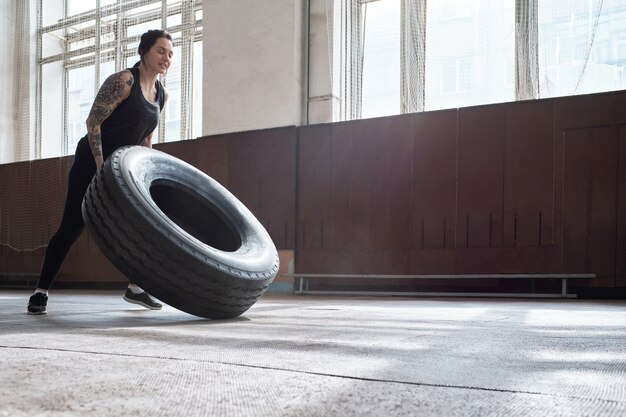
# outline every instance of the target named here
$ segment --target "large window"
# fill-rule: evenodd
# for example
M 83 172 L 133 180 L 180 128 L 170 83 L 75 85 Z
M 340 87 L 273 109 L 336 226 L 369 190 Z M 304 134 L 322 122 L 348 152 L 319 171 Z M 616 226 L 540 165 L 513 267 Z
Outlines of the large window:
M 377 1 L 363 4 L 364 26 L 363 30 L 364 48 L 363 54 L 362 111 L 362 118 L 391 115 L 400 113 L 400 26 L 396 23 L 400 22 L 400 1 Z M 385 80 L 384 84 L 381 80 Z
M 427 1 L 426 28 L 425 78 L 425 110 L 433 110 L 515 100 L 514 72 L 515 34 L 515 1 L 489 0 L 463 1 L 459 0 Z
M 622 0 L 538 0 L 539 8 L 539 61 L 541 96 L 548 97 L 608 91 L 626 88 L 626 3 Z
M 167 89 L 170 98 L 153 139 L 155 143 L 193 138 L 201 135 L 201 96 L 199 92 L 202 66 L 202 0 L 38 0 L 40 8 L 38 62 L 40 67 L 38 105 L 40 120 L 38 139 L 41 158 L 72 154 L 78 141 L 86 132 L 85 121 L 94 98 L 102 82 L 111 74 L 133 65 L 138 60 L 137 49 L 141 34 L 150 29 L 167 29 L 173 37 L 174 51 L 174 60 L 167 75 L 160 79 Z
M 334 47 L 340 49 L 334 64 L 335 71 L 341 71 L 341 98 L 339 119 L 343 120 L 511 101 L 518 99 L 532 99 L 626 89 L 626 2 L 622 0 L 335 0 L 342 5 L 334 11 L 341 14 L 340 25 L 335 24 L 341 39 Z

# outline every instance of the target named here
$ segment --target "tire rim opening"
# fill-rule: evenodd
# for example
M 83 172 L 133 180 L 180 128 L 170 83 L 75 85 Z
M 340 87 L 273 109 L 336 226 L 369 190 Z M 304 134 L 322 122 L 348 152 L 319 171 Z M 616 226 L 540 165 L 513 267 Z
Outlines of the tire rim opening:
M 153 200 L 162 212 L 188 234 L 200 241 L 219 250 L 227 252 L 233 252 L 240 248 L 242 243 L 241 239 L 235 228 L 211 202 L 201 197 L 194 191 L 178 183 L 172 183 L 165 181 L 152 183 L 149 190 Z

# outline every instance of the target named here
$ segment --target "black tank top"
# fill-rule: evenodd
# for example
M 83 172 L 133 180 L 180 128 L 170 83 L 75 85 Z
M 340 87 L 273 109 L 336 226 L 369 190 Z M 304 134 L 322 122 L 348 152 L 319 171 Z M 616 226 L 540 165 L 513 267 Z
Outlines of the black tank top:
M 153 103 L 149 102 L 144 96 L 141 90 L 139 69 L 135 67 L 127 69 L 132 73 L 134 80 L 129 97 L 124 100 L 101 125 L 101 136 L 103 155 L 105 159 L 118 148 L 129 145 L 139 145 L 157 126 L 161 109 L 163 108 L 165 95 L 159 79 L 155 83 L 157 101 Z M 90 150 L 87 135 L 79 142 L 79 151 L 81 146 Z

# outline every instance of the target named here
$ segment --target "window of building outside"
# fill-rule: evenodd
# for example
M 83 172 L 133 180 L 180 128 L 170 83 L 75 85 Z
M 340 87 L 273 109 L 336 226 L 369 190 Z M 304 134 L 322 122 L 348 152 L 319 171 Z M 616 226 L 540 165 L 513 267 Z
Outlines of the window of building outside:
M 59 156 L 73 153 L 79 139 L 86 134 L 85 122 L 98 89 L 107 77 L 117 71 L 133 66 L 138 59 L 137 50 L 141 34 L 150 29 L 166 29 L 173 36 L 174 52 L 174 61 L 168 73 L 160 79 L 169 93 L 169 98 L 152 143 L 175 141 L 201 136 L 202 22 L 202 0 L 165 0 L 161 1 L 139 0 L 39 0 L 40 13 L 38 62 L 40 67 L 38 82 L 40 86 L 39 107 L 40 113 L 39 140 L 42 158 Z
M 539 80 L 541 97 L 552 97 L 626 89 L 626 3 L 622 0 L 538 0 L 539 42 Z
M 362 54 L 355 62 L 361 62 L 360 104 L 362 118 L 400 114 L 400 81 L 412 77 L 421 80 L 424 96 L 424 110 L 433 110 L 512 101 L 516 99 L 516 0 L 426 0 L 425 51 L 423 74 L 407 73 L 401 62 L 402 0 L 341 0 L 348 4 L 360 3 L 360 12 L 353 15 L 351 19 L 360 19 L 360 34 L 355 42 L 361 42 L 363 47 L 349 49 Z M 622 0 L 528 0 L 538 12 L 535 24 L 536 36 L 529 36 L 537 42 L 529 48 L 538 67 L 538 71 L 533 72 L 538 87 L 537 98 L 593 93 L 626 88 L 626 2 Z M 404 0 L 406 4 L 422 0 Z
M 427 1 L 426 27 L 425 86 L 425 110 L 433 110 L 510 101 L 515 99 L 514 67 L 515 51 L 515 2 L 498 0 L 475 0 L 470 2 L 461 0 Z
M 381 0 L 362 4 L 362 11 L 365 23 L 363 36 L 364 42 L 362 92 L 362 117 L 367 118 L 391 115 L 400 113 L 400 33 L 400 0 Z

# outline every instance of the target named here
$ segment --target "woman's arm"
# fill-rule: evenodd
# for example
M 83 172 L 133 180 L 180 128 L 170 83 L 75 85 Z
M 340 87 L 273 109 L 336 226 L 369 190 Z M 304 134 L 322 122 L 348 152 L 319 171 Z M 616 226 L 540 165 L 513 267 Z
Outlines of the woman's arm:
M 134 80 L 131 72 L 127 70 L 123 70 L 108 77 L 99 90 L 94 101 L 86 122 L 89 142 L 96 163 L 97 169 L 100 169 L 103 163 L 103 156 L 101 138 L 101 125 L 111 114 L 120 103 L 130 95 L 131 90 Z

